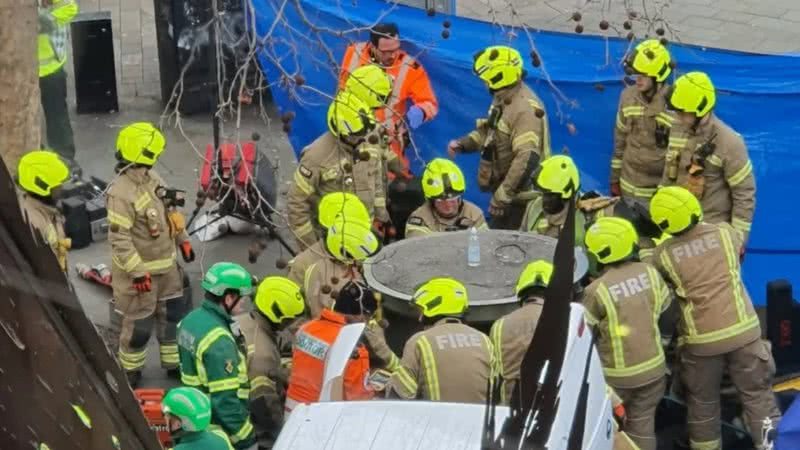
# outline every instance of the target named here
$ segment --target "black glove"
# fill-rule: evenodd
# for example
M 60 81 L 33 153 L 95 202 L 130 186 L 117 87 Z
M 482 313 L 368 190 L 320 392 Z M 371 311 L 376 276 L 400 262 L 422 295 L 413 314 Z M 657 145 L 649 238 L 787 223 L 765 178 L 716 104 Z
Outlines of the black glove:
M 368 316 L 375 312 L 377 308 L 377 302 L 374 294 L 370 288 L 364 283 L 360 281 L 350 280 L 344 285 L 336 299 L 336 311 L 348 315 L 359 315 L 363 314 Z

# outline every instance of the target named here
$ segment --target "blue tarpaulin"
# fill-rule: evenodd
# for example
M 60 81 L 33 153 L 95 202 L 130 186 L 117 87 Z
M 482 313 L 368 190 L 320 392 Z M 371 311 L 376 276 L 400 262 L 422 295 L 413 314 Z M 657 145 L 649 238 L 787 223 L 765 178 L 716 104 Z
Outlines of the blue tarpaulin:
M 297 153 L 325 130 L 325 115 L 329 100 L 315 91 L 335 92 L 337 67 L 349 42 L 367 39 L 367 28 L 378 20 L 398 22 L 405 49 L 425 66 L 439 100 L 439 116 L 412 133 L 422 159 L 411 163 L 419 169 L 422 160 L 445 156 L 447 142 L 470 131 L 476 117 L 485 116 L 491 95 L 471 71 L 472 53 L 488 45 L 510 44 L 527 56 L 532 49 L 530 37 L 543 61 L 541 68 L 534 68 L 526 57 L 527 82 L 544 100 L 549 115 L 554 154 L 567 147 L 581 169 L 583 189 L 607 192 L 615 115 L 619 94 L 623 86 L 620 61 L 630 43 L 625 40 L 503 27 L 484 22 L 438 14 L 430 18 L 423 10 L 387 4 L 379 0 L 301 0 L 295 1 L 255 0 L 257 34 L 267 37 L 259 59 L 273 85 L 272 94 L 281 112 L 295 112 L 289 139 Z M 757 181 L 757 208 L 744 268 L 746 284 L 756 304 L 765 303 L 765 282 L 777 278 L 789 278 L 794 284 L 800 280 L 795 269 L 800 263 L 800 234 L 794 232 L 800 213 L 795 206 L 800 190 L 793 182 L 800 180 L 800 161 L 794 158 L 796 141 L 800 133 L 800 58 L 794 56 L 762 55 L 678 45 L 670 45 L 680 74 L 697 69 L 709 73 L 718 90 L 717 115 L 743 135 L 748 146 Z M 477 172 L 477 155 L 460 155 L 456 160 L 470 180 Z M 468 185 L 467 197 L 485 207 L 489 197 L 479 192 L 475 182 Z M 451 22 L 449 39 L 442 38 L 443 21 Z M 302 76 L 300 87 L 289 80 L 298 74 Z
M 792 450 L 800 448 L 800 403 L 796 397 L 789 408 L 784 414 L 781 421 L 778 426 L 775 447 L 776 450 Z

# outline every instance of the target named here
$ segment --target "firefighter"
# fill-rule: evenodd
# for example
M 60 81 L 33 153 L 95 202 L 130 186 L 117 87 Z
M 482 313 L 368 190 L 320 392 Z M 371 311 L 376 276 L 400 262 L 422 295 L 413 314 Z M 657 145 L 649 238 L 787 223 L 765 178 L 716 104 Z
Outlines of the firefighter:
M 480 230 L 488 229 L 482 211 L 474 204 L 462 198 L 466 187 L 466 183 L 462 172 L 456 164 L 446 159 L 436 158 L 427 164 L 422 176 L 422 188 L 427 202 L 416 210 L 410 215 L 406 224 L 405 237 L 421 236 L 435 232 L 441 232 L 465 230 L 475 227 Z
M 81 171 L 75 160 L 75 148 L 73 131 L 71 126 L 67 101 L 67 74 L 64 68 L 69 51 L 69 24 L 79 12 L 79 6 L 75 0 L 38 0 L 38 68 L 42 110 L 45 117 L 47 142 L 67 163 L 72 168 L 73 176 L 79 176 Z
M 394 80 L 391 92 L 384 102 L 385 107 L 376 111 L 376 117 L 387 135 L 390 148 L 401 160 L 406 171 L 408 170 L 408 161 L 404 154 L 409 141 L 408 130 L 418 128 L 422 123 L 432 120 L 438 112 L 438 103 L 426 71 L 417 60 L 401 49 L 398 26 L 393 23 L 379 23 L 371 28 L 369 42 L 360 42 L 349 45 L 342 60 L 339 86 L 344 87 L 353 73 L 361 66 L 375 64 L 382 68 Z
M 232 316 L 241 313 L 243 305 L 253 293 L 253 278 L 242 266 L 228 262 L 221 262 L 213 265 L 206 273 L 201 285 L 205 294 L 202 304 L 183 319 L 178 326 L 178 338 L 180 359 L 181 381 L 185 385 L 201 389 L 210 396 L 212 408 L 212 423 L 221 427 L 228 436 L 236 449 L 255 448 L 255 434 L 249 411 L 249 384 L 245 345 L 237 327 L 231 327 L 234 323 Z
M 669 107 L 676 111 L 677 117 L 682 124 L 683 133 L 672 133 L 669 142 L 662 185 L 676 185 L 685 187 L 700 200 L 706 222 L 713 223 L 729 223 L 739 232 L 742 242 L 746 244 L 751 227 L 755 206 L 756 186 L 752 166 L 745 143 L 741 136 L 718 118 L 713 112 L 716 101 L 715 89 L 709 77 L 703 72 L 691 72 L 679 77 L 668 94 Z M 744 245 L 740 249 L 744 256 Z
M 459 282 L 450 278 L 433 278 L 418 288 L 413 297 L 413 304 L 421 309 L 420 318 L 426 328 L 415 334 L 406 342 L 399 367 L 393 374 L 389 384 L 389 395 L 405 399 L 420 399 L 432 401 L 471 403 L 485 403 L 488 381 L 494 377 L 493 369 L 494 365 L 492 344 L 485 334 L 463 323 L 462 319 L 468 308 L 468 298 L 466 288 Z
M 209 427 L 212 415 L 211 410 L 211 403 L 207 395 L 195 388 L 189 387 L 179 387 L 169 390 L 162 400 L 161 406 L 172 440 L 175 445 L 171 450 L 234 450 L 227 436 L 219 428 Z
M 300 403 L 313 403 L 319 401 L 323 385 L 323 377 L 327 352 L 333 344 L 342 328 L 347 324 L 368 321 L 377 309 L 376 299 L 365 285 L 358 281 L 348 281 L 338 295 L 335 303 L 323 309 L 319 317 L 308 322 L 301 327 L 296 336 L 292 357 L 292 366 L 286 398 L 285 410 L 288 414 Z M 374 396 L 374 392 L 368 386 L 370 371 L 369 353 L 365 345 L 359 344 L 344 369 L 342 384 L 341 400 L 368 400 Z M 338 399 L 338 393 L 334 393 L 334 400 Z
M 376 64 L 369 64 L 358 67 L 350 73 L 342 89 L 354 95 L 372 109 L 374 115 L 379 115 L 389 99 L 393 86 L 392 80 L 382 68 Z M 368 138 L 374 135 L 380 140 L 386 170 L 394 176 L 408 177 L 404 163 L 396 152 L 391 149 L 387 132 L 383 127 L 375 127 Z
M 351 94 L 342 92 L 328 108 L 328 131 L 303 150 L 300 161 L 288 194 L 287 207 L 290 228 L 295 235 L 299 247 L 302 251 L 317 241 L 322 232 L 314 226 L 313 216 L 320 198 L 329 192 L 350 192 L 356 194 L 381 226 L 390 222 L 387 210 L 380 140 L 374 136 L 368 141 L 367 137 L 373 130 L 375 125 L 369 107 Z
M 366 223 L 356 220 L 350 220 L 339 215 L 328 230 L 324 249 L 317 255 L 317 259 L 303 272 L 303 291 L 307 304 L 308 311 L 311 318 L 318 318 L 323 310 L 330 307 L 334 302 L 338 290 L 350 281 L 363 281 L 363 276 L 361 272 L 361 263 L 369 257 L 376 253 L 379 247 L 379 242 Z
M 615 217 L 601 217 L 585 233 L 585 247 L 598 264 L 599 276 L 585 290 L 583 300 L 586 322 L 593 327 L 606 381 L 622 399 L 627 413 L 624 430 L 642 450 L 656 450 L 655 423 L 655 411 L 664 393 L 666 385 L 666 365 L 658 324 L 660 316 L 670 304 L 670 292 L 665 282 L 654 267 L 636 260 L 637 233 L 630 221 Z
M 325 237 L 328 228 L 333 225 L 336 218 L 340 214 L 348 220 L 357 220 L 368 226 L 372 223 L 372 219 L 366 208 L 356 195 L 345 192 L 335 192 L 324 195 L 319 203 L 317 218 L 321 229 L 325 230 L 322 238 L 289 261 L 288 278 L 299 285 L 303 285 L 306 270 L 322 256 L 326 254 Z
M 673 186 L 659 189 L 651 200 L 650 209 L 653 221 L 674 237 L 657 246 L 653 260 L 657 268 L 674 287 L 682 315 L 679 339 L 681 376 L 687 392 L 688 423 L 690 442 L 692 449 L 720 449 L 720 386 L 723 374 L 726 370 L 740 395 L 745 423 L 757 448 L 762 449 L 762 422 L 769 417 L 775 425 L 781 417 L 771 389 L 775 366 L 768 344 L 761 340 L 760 322 L 742 280 L 738 253 L 742 244 L 741 235 L 727 222 L 716 224 L 704 222 L 703 210 L 697 197 L 683 187 Z
M 520 308 L 496 320 L 491 327 L 490 334 L 499 376 L 503 383 L 501 394 L 501 403 L 508 405 L 514 389 L 520 378 L 520 370 L 524 356 L 531 342 L 542 311 L 545 291 L 552 276 L 553 266 L 550 262 L 543 260 L 537 260 L 528 264 L 520 275 L 515 290 Z
M 244 337 L 247 349 L 247 365 L 250 388 L 249 406 L 254 427 L 259 445 L 264 448 L 271 448 L 277 437 L 283 422 L 284 398 L 289 376 L 288 371 L 281 366 L 281 356 L 277 343 L 276 334 L 303 314 L 305 306 L 299 285 L 286 278 L 273 276 L 266 278 L 259 284 L 254 301 L 255 310 L 249 313 L 237 316 L 236 321 Z
M 145 363 L 147 345 L 154 325 L 159 343 L 161 365 L 172 377 L 177 375 L 178 351 L 175 339 L 176 325 L 184 314 L 183 278 L 176 260 L 176 244 L 185 262 L 193 262 L 195 255 L 185 229 L 185 219 L 171 204 L 166 184 L 152 168 L 165 148 L 165 139 L 162 133 L 150 123 L 139 122 L 127 126 L 120 131 L 117 141 L 117 176 L 108 187 L 106 202 L 112 265 L 112 287 L 117 309 L 123 313 L 119 346 L 119 360 L 134 388 L 141 377 L 141 371 Z
M 61 185 L 69 178 L 70 172 L 67 166 L 55 152 L 40 150 L 27 153 L 19 161 L 17 172 L 17 183 L 24 192 L 20 199 L 21 206 L 31 227 L 37 230 L 56 256 L 57 260 L 62 271 L 67 273 L 67 254 L 71 246 L 71 239 L 66 236 L 64 228 L 65 218 L 56 205 Z
M 534 186 L 543 194 L 531 200 L 527 205 L 520 230 L 557 238 L 565 222 L 570 199 L 575 195 L 579 195 L 575 219 L 576 245 L 583 245 L 585 229 L 595 220 L 601 217 L 616 216 L 625 218 L 633 222 L 640 235 L 638 246 L 639 258 L 646 261 L 651 257 L 655 245 L 668 237 L 650 219 L 649 214 L 640 203 L 614 197 L 603 197 L 593 193 L 580 193 L 580 175 L 574 161 L 566 155 L 555 155 L 543 161 L 534 177 Z
M 524 83 L 525 73 L 521 56 L 517 50 L 504 46 L 491 46 L 475 55 L 473 71 L 485 83 L 493 97 L 487 118 L 478 120 L 476 129 L 460 139 L 449 141 L 448 152 L 452 159 L 459 152 L 481 152 L 478 179 L 480 190 L 493 193 L 489 208 L 492 228 L 509 229 L 519 229 L 526 202 L 532 195 L 531 176 L 540 162 L 550 156 L 550 141 L 549 130 L 543 104 L 536 94 Z
M 669 140 L 670 132 L 675 119 L 673 114 L 667 110 L 667 104 L 665 95 L 670 86 L 665 82 L 672 71 L 670 53 L 657 39 L 651 39 L 641 42 L 627 58 L 624 63 L 626 73 L 635 77 L 635 85 L 626 87 L 620 95 L 614 138 L 614 152 L 611 162 L 611 195 L 620 196 L 647 204 L 661 181 L 664 167 L 664 160 Z

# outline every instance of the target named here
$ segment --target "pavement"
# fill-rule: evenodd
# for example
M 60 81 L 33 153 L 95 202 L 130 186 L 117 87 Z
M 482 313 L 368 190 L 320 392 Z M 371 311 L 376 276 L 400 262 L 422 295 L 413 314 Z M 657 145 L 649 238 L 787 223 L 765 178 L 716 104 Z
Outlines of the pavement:
M 159 122 L 162 117 L 153 0 L 78 0 L 82 12 L 107 11 L 111 12 L 120 112 L 98 115 L 77 115 L 74 111 L 74 99 L 70 98 L 78 161 L 86 173 L 110 181 L 114 176 L 114 142 L 120 127 L 135 121 Z M 663 4 L 662 12 L 642 11 L 633 24 L 633 32 L 643 35 L 650 24 L 652 33 L 662 17 L 680 40 L 700 45 L 719 46 L 739 50 L 782 53 L 800 51 L 800 3 L 795 0 L 658 0 L 647 3 Z M 186 214 L 193 209 L 203 149 L 212 139 L 212 127 L 207 114 L 181 118 L 180 128 L 173 122 L 163 123 L 168 147 L 155 169 L 174 186 L 188 191 Z M 576 25 L 570 18 L 576 7 L 576 0 L 458 0 L 457 10 L 460 15 L 550 30 L 571 31 Z M 229 236 L 206 244 L 193 239 L 198 261 L 184 266 L 192 281 L 195 303 L 201 298 L 199 282 L 205 269 L 215 262 L 224 260 L 241 263 L 259 277 L 286 272 L 276 268 L 275 261 L 290 258 L 277 242 L 271 242 L 256 264 L 247 262 L 247 248 L 252 240 L 251 236 Z M 281 167 L 279 184 L 284 192 L 295 163 L 295 157 L 276 117 L 275 111 L 268 105 L 264 115 L 255 107 L 245 108 L 239 128 L 232 122 L 226 123 L 224 136 L 247 135 L 254 131 L 261 133 L 260 150 Z M 604 18 L 610 22 L 609 35 L 617 28 L 626 33 L 622 25 L 627 16 L 621 1 L 590 1 L 579 8 L 586 33 L 600 33 L 599 22 Z M 99 326 L 108 327 L 110 290 L 89 284 L 72 273 L 73 286 L 89 318 Z M 96 243 L 87 248 L 70 252 L 70 263 L 110 263 L 108 243 Z M 153 338 L 144 379 L 145 384 L 167 386 L 171 384 L 158 367 L 157 349 Z M 74 91 L 70 80 L 70 97 Z
M 456 13 L 461 16 L 536 29 L 573 32 L 578 24 L 571 18 L 576 11 L 580 13 L 584 34 L 626 37 L 629 31 L 625 27 L 625 21 L 631 21 L 631 30 L 637 38 L 656 35 L 657 28 L 663 28 L 668 39 L 689 44 L 760 53 L 800 53 L 800 3 L 796 0 L 645 0 L 641 1 L 621 0 L 456 0 Z M 599 28 L 602 20 L 608 21 L 608 28 L 605 32 Z M 628 10 L 637 14 L 633 20 L 629 18 Z

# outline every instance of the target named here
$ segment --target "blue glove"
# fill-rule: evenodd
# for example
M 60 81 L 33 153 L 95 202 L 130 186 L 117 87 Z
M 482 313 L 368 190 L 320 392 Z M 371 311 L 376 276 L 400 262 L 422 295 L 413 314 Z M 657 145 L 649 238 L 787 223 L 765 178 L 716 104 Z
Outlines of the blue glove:
M 415 129 L 419 127 L 423 123 L 424 119 L 424 113 L 421 108 L 415 106 L 411 106 L 407 113 L 406 118 L 407 124 L 411 129 Z

